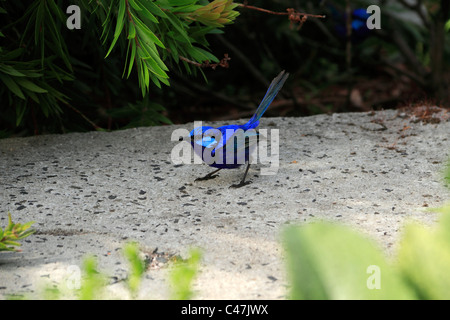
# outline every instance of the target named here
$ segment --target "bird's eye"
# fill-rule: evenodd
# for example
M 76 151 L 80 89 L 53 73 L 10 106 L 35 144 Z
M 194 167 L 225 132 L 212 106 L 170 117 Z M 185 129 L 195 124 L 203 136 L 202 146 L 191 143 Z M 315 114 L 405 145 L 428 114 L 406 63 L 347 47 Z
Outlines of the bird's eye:
M 215 136 L 213 136 L 205 135 L 203 138 L 204 141 L 213 141 L 217 140 L 215 138 Z

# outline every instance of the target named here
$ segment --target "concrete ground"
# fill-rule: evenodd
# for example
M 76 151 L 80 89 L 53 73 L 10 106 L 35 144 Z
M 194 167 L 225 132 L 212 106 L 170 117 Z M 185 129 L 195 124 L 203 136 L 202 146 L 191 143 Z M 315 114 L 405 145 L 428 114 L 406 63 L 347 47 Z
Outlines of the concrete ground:
M 41 292 L 43 286 L 67 282 L 87 255 L 92 254 L 99 258 L 99 269 L 110 275 L 110 289 L 115 297 L 125 297 L 123 288 L 128 268 L 120 250 L 128 241 L 137 240 L 143 253 L 157 255 L 161 265 L 147 271 L 139 297 L 151 299 L 169 298 L 169 287 L 167 276 L 170 263 L 162 264 L 169 255 L 186 256 L 190 247 L 200 247 L 203 253 L 200 271 L 194 285 L 196 299 L 284 299 L 288 292 L 280 235 L 286 224 L 302 224 L 323 219 L 352 226 L 376 240 L 389 256 L 395 253 L 395 246 L 405 222 L 414 219 L 428 225 L 436 222 L 437 216 L 422 209 L 442 205 L 450 196 L 449 190 L 444 187 L 441 171 L 450 154 L 450 122 L 444 112 L 435 114 L 440 123 L 417 122 L 413 116 L 395 111 L 381 111 L 372 113 L 353 113 L 315 116 L 302 118 L 263 118 L 259 128 L 280 129 L 279 166 L 276 175 L 260 175 L 260 169 L 268 165 L 258 164 L 251 167 L 248 176 L 253 183 L 238 189 L 228 188 L 241 179 L 244 169 L 222 170 L 216 179 L 205 181 L 193 181 L 213 170 L 203 164 L 172 164 L 171 151 L 178 141 L 171 141 L 171 134 L 176 127 L 192 130 L 193 124 L 132 129 L 108 133 L 102 132 L 76 133 L 0 140 L 0 226 L 6 226 L 8 210 L 16 222 L 35 221 L 36 233 L 22 241 L 22 252 L 0 252 L 0 295 Z

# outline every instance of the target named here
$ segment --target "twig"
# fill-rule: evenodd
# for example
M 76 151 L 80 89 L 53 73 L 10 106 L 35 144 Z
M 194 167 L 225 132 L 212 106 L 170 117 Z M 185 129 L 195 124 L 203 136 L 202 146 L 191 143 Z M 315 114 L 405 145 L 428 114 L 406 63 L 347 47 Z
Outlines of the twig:
M 214 70 L 219 66 L 224 68 L 228 68 L 229 66 L 228 61 L 231 60 L 231 59 L 228 54 L 224 54 L 224 58 L 221 59 L 219 63 L 210 63 L 207 59 L 205 62 L 201 63 L 196 62 L 189 59 L 185 57 L 181 56 L 179 56 L 180 60 L 184 61 L 195 66 L 202 68 L 211 68 Z
M 77 113 L 85 120 L 90 124 L 92 125 L 95 130 L 103 130 L 103 128 L 102 128 L 97 125 L 86 116 L 80 111 L 76 108 L 70 104 L 68 103 L 64 103 L 66 106 L 70 108 Z
M 327 17 L 325 15 L 321 15 L 311 14 L 299 12 L 292 8 L 287 8 L 286 11 L 288 12 L 277 12 L 257 7 L 249 5 L 245 3 L 241 4 L 238 4 L 238 6 L 245 8 L 262 12 L 275 15 L 287 15 L 289 20 L 290 20 L 291 26 L 292 29 L 293 24 L 298 23 L 299 25 L 297 28 L 298 31 L 303 25 L 306 21 L 308 17 L 319 18 L 323 18 Z

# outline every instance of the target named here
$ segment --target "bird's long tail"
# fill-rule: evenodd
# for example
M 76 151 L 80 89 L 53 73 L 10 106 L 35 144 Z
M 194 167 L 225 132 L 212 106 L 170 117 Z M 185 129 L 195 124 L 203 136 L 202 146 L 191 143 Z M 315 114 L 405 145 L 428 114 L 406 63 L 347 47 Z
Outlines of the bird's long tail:
M 257 109 L 255 113 L 252 117 L 244 126 L 244 130 L 257 127 L 259 123 L 259 120 L 262 116 L 268 107 L 272 102 L 282 87 L 289 75 L 289 73 L 287 73 L 283 70 L 277 77 L 273 79 L 263 99 Z

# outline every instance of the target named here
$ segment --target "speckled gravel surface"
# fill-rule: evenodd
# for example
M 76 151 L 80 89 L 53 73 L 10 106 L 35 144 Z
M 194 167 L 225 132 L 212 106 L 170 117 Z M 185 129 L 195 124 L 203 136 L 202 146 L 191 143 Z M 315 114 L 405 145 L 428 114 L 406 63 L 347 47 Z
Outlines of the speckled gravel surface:
M 194 286 L 197 299 L 283 299 L 288 292 L 279 235 L 285 225 L 296 223 L 302 224 L 323 219 L 343 223 L 356 228 L 376 240 L 387 254 L 392 254 L 405 222 L 414 219 L 430 225 L 437 219 L 435 214 L 423 211 L 424 207 L 439 206 L 450 197 L 440 173 L 450 153 L 450 120 L 425 124 L 397 111 L 381 111 L 372 113 L 350 113 L 297 118 L 263 118 L 259 128 L 280 129 L 279 168 L 276 175 L 260 175 L 261 164 L 250 167 L 249 176 L 253 183 L 239 189 L 229 189 L 230 185 L 241 180 L 244 169 L 222 170 L 215 180 L 193 181 L 213 170 L 205 165 L 186 164 L 174 165 L 171 160 L 171 150 L 178 142 L 171 142 L 172 131 L 177 128 L 192 129 L 193 124 L 133 129 L 109 133 L 97 132 L 17 138 L 0 140 L 0 183 L 1 227 L 6 226 L 8 210 L 16 222 L 35 220 L 36 233 L 23 241 L 22 253 L 0 252 L 0 295 L 35 292 L 47 284 L 62 283 L 88 253 L 98 256 L 100 269 L 111 276 L 111 292 L 118 297 L 124 297 L 123 282 L 127 274 L 127 265 L 120 252 L 126 241 L 138 241 L 145 255 L 162 252 L 160 266 L 156 260 L 146 273 L 140 298 L 168 298 L 167 257 L 174 255 L 186 256 L 190 247 L 199 247 L 204 251 L 200 271 Z

